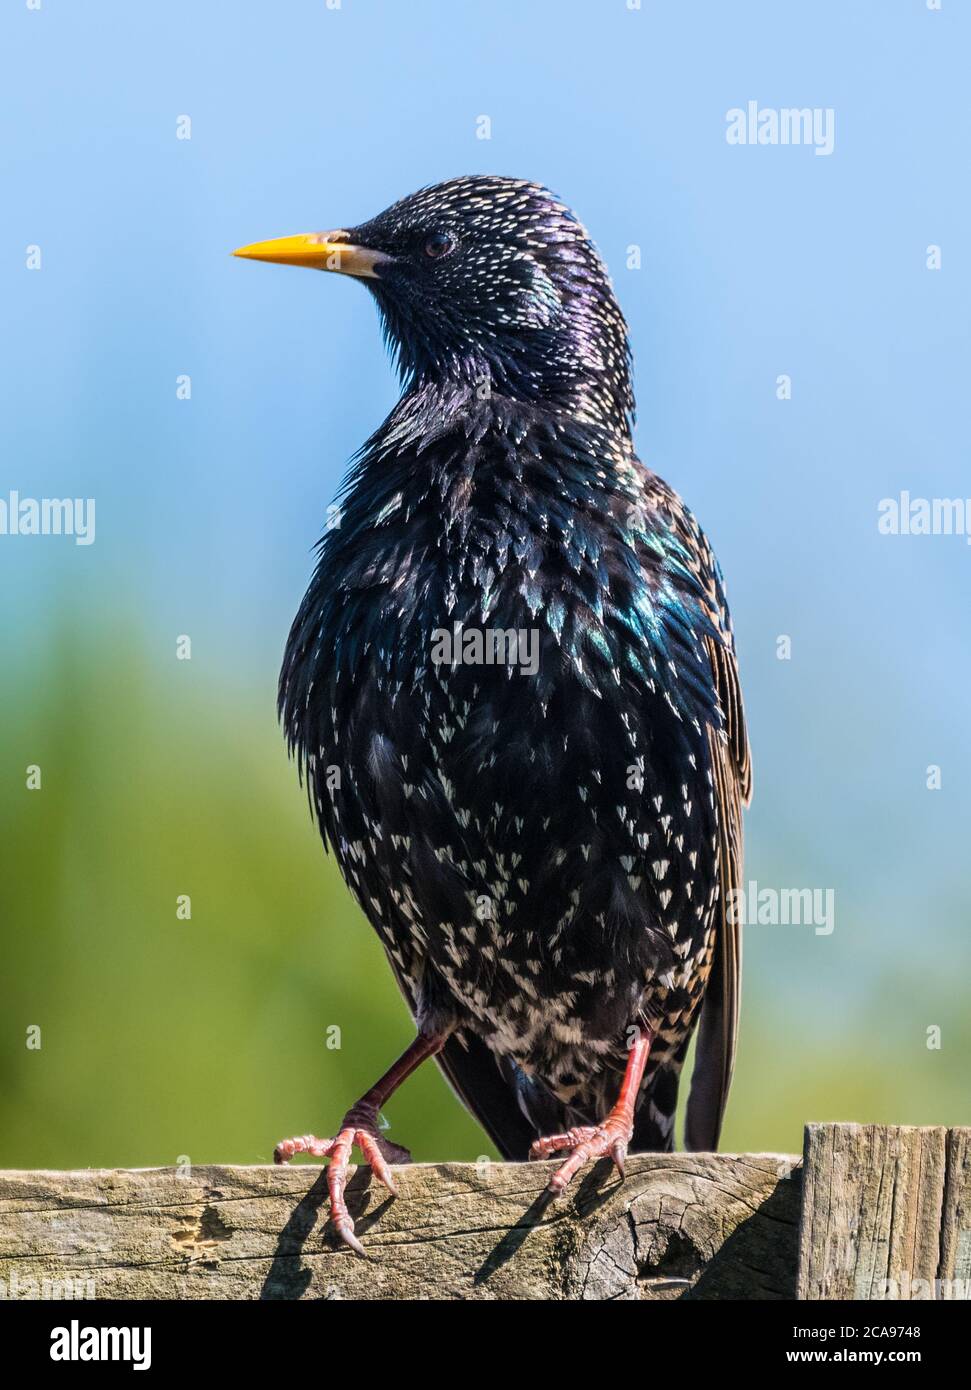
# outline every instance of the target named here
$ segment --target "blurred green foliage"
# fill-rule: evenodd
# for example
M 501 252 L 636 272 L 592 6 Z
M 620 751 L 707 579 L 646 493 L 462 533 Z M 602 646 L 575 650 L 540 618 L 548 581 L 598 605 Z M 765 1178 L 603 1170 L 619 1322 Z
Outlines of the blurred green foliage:
M 8 668 L 0 719 L 3 962 L 0 1067 L 0 1165 L 27 1168 L 174 1164 L 183 1155 L 193 1162 L 266 1162 L 277 1139 L 293 1133 L 331 1133 L 343 1112 L 410 1039 L 410 1021 L 375 938 L 321 846 L 275 722 L 273 673 L 244 691 L 222 688 L 200 654 L 187 661 L 149 662 L 122 624 L 109 641 L 84 642 L 65 624 L 42 661 Z M 926 1123 L 967 1120 L 965 1075 L 971 1026 L 946 978 L 922 977 L 876 960 L 858 960 L 857 1005 L 831 1008 L 824 942 L 749 932 L 742 1044 L 724 1148 L 797 1151 L 805 1120 L 844 1119 Z M 430 1064 L 389 1103 L 390 1133 L 419 1159 L 472 1159 L 493 1150 Z M 774 980 L 801 971 L 800 1006 L 778 1006 Z M 924 1027 L 942 1025 L 947 1045 L 938 1052 L 925 1048 Z M 42 790 L 26 789 L 26 765 L 41 766 Z M 191 921 L 177 920 L 176 899 L 191 895 Z M 41 1049 L 25 1046 L 31 1025 L 41 1027 Z M 328 1047 L 328 1028 L 340 1027 L 340 1049 Z

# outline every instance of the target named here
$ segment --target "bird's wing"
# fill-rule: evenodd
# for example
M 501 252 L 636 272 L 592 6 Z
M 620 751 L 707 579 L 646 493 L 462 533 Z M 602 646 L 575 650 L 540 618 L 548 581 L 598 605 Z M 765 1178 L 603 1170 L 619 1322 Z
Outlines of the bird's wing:
M 711 671 L 712 689 L 720 721 L 707 727 L 718 820 L 719 913 L 712 965 L 701 1012 L 695 1060 L 686 1114 L 685 1140 L 688 1150 L 716 1149 L 733 1072 L 739 1012 L 741 973 L 741 933 L 734 907 L 737 889 L 741 888 L 743 852 L 742 808 L 750 802 L 752 785 L 751 760 L 731 621 L 718 562 L 699 524 L 677 496 L 656 475 L 643 468 L 642 483 L 646 502 L 662 511 L 666 525 L 681 544 L 682 563 L 693 573 L 694 595 L 708 629 L 704 639 Z
M 706 543 L 712 580 L 713 614 L 719 636 L 709 636 L 706 640 L 723 727 L 708 727 L 718 820 L 719 914 L 712 967 L 703 1003 L 685 1125 L 685 1147 L 694 1150 L 716 1149 L 733 1072 L 738 1024 L 741 978 L 741 927 L 736 910 L 736 890 L 741 889 L 743 858 L 742 807 L 750 802 L 752 785 L 751 762 L 732 628 L 717 565 Z
M 741 930 L 734 907 L 737 889 L 741 886 L 743 850 L 742 807 L 749 802 L 751 791 L 750 760 L 734 648 L 710 638 L 708 644 L 719 699 L 725 720 L 724 729 L 708 731 L 718 813 L 719 915 L 713 961 L 703 1003 L 685 1125 L 685 1147 L 694 1150 L 716 1150 L 733 1071 L 739 1012 L 741 973 Z

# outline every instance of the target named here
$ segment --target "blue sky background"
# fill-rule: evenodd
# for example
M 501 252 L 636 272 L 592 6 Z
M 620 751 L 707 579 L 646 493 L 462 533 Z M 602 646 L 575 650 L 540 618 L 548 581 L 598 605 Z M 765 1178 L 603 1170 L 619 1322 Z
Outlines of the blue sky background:
M 277 663 L 327 511 L 349 456 L 381 420 L 397 394 L 368 297 L 354 282 L 231 259 L 232 248 L 255 239 L 358 222 L 420 185 L 465 172 L 497 172 L 544 181 L 575 207 L 607 259 L 632 332 L 641 456 L 679 490 L 708 530 L 728 578 L 754 748 L 756 797 L 748 822 L 748 873 L 764 885 L 836 889 L 836 932 L 753 928 L 747 939 L 748 1008 L 787 1020 L 808 1070 L 820 1036 L 836 1045 L 848 1017 L 872 1018 L 871 1048 L 895 1034 L 918 1053 L 943 1010 L 966 1016 L 970 947 L 967 877 L 971 790 L 968 720 L 971 547 L 962 536 L 880 537 L 876 505 L 885 496 L 969 497 L 969 195 L 971 6 L 947 0 L 938 14 L 919 0 L 816 0 L 812 3 L 547 3 L 345 0 L 337 11 L 318 0 L 133 3 L 7 0 L 0 17 L 4 185 L 0 226 L 0 287 L 7 326 L 1 343 L 0 494 L 96 497 L 97 543 L 0 538 L 7 701 L 31 700 L 66 631 L 82 646 L 106 630 L 128 633 L 164 685 L 177 632 L 193 635 L 193 679 L 210 701 L 265 711 L 265 759 L 284 759 L 271 719 Z M 753 99 L 765 106 L 833 107 L 835 151 L 727 145 L 726 112 Z M 43 270 L 23 268 L 28 244 L 42 247 Z M 943 269 L 925 269 L 928 244 L 942 246 Z M 776 400 L 778 374 L 792 376 L 792 401 Z M 942 766 L 942 790 L 924 787 L 930 763 Z M 181 373 L 192 375 L 192 401 L 175 398 Z M 792 660 L 776 659 L 778 635 L 791 636 Z M 191 141 L 175 138 L 178 116 L 191 116 Z M 475 138 L 479 116 L 491 117 L 491 140 Z M 625 268 L 630 245 L 640 246 L 641 269 Z

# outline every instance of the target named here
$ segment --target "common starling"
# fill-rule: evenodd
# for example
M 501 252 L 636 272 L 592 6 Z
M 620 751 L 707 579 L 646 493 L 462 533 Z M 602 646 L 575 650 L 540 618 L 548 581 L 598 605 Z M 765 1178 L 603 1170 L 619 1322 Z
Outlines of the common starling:
M 381 943 L 416 1023 L 416 1041 L 345 1117 L 335 1139 L 304 1136 L 277 1145 L 277 1162 L 302 1152 L 328 1157 L 332 1218 L 342 1239 L 362 1253 L 344 1198 L 349 1154 L 357 1143 L 378 1179 L 395 1191 L 389 1165 L 409 1157 L 378 1128 L 379 1108 L 423 1059 L 434 1056 L 457 1094 L 508 1159 L 565 1155 L 549 1186 L 557 1194 L 588 1159 L 637 1151 L 671 1149 L 679 1073 L 696 1023 L 701 1025 L 684 1132 L 688 1148 L 715 1148 L 731 1079 L 738 1014 L 740 947 L 731 891 L 741 883 L 741 808 L 750 796 L 750 763 L 732 632 L 719 568 L 703 531 L 677 495 L 635 457 L 629 335 L 602 260 L 574 213 L 545 188 L 519 179 L 473 175 L 426 188 L 355 228 L 251 244 L 235 255 L 361 276 L 373 295 L 403 384 L 400 400 L 354 461 L 286 647 L 279 687 L 279 712 L 324 839 Z

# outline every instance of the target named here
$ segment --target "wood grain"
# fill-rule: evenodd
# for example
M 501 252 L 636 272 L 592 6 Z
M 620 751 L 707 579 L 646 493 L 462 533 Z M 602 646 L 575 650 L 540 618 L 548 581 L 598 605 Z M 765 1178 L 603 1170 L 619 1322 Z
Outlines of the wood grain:
M 548 1204 L 543 1191 L 554 1164 L 415 1165 L 397 1169 L 398 1200 L 371 1186 L 369 1170 L 359 1167 L 349 1183 L 349 1205 L 370 1258 L 363 1261 L 337 1245 L 326 1227 L 328 1204 L 321 1168 L 311 1166 L 0 1173 L 0 1279 L 7 1297 L 91 1296 L 100 1299 L 554 1299 L 793 1298 L 800 1194 L 800 1161 L 783 1155 L 632 1155 L 623 1184 L 605 1163 L 583 1172 L 564 1201 Z
M 971 1297 L 968 1280 L 971 1246 L 971 1130 L 839 1124 L 807 1126 L 804 1156 L 803 1209 L 800 1239 L 798 1293 L 802 1299 L 925 1299 Z

